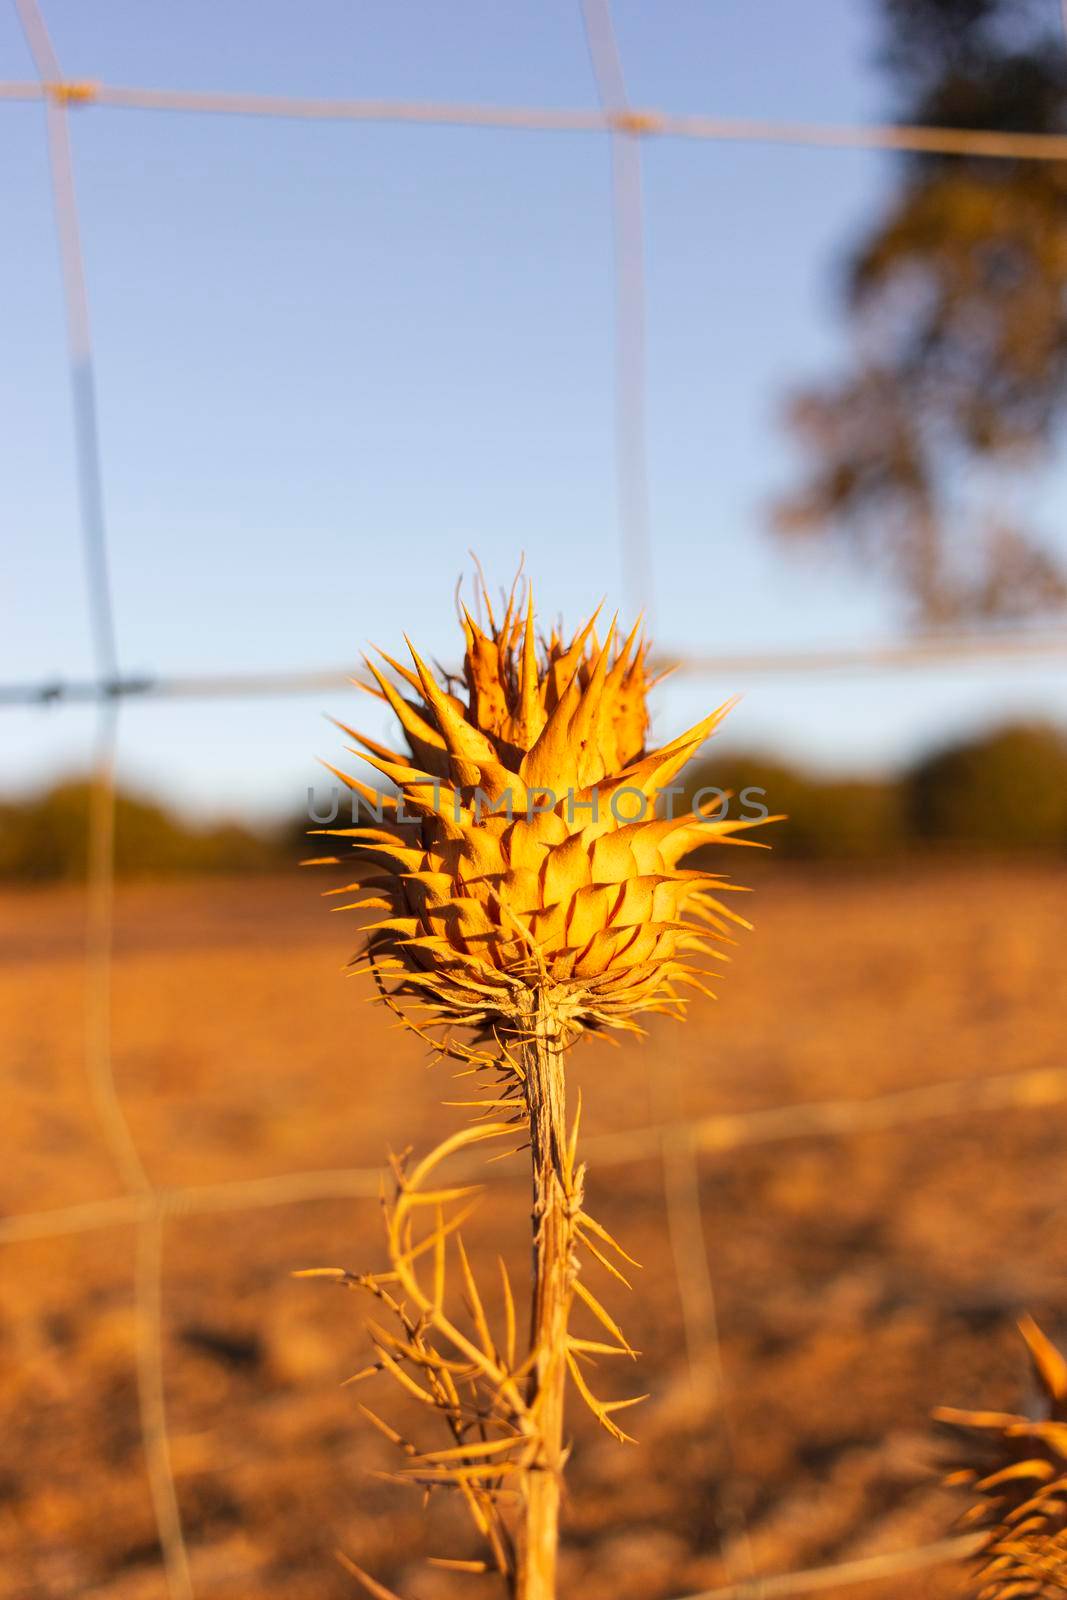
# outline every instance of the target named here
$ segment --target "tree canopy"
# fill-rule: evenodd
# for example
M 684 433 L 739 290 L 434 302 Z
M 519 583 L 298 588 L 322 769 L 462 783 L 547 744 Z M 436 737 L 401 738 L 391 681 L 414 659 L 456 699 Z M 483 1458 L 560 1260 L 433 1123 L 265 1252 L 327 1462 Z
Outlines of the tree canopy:
M 844 309 L 854 338 L 846 370 L 797 391 L 788 404 L 788 419 L 805 456 L 801 480 L 774 508 L 774 528 L 785 539 L 829 537 L 888 572 L 903 591 L 918 622 L 939 623 L 1042 612 L 1067 603 L 1065 552 L 1008 506 L 1020 497 L 1002 492 L 1011 474 L 1031 471 L 1054 446 L 1067 398 L 1067 163 L 922 154 L 903 157 L 886 214 L 848 255 L 843 280 Z M 1067 128 L 1067 45 L 1057 4 L 1032 0 L 880 0 L 884 35 L 881 59 L 893 87 L 892 117 L 899 122 L 994 131 L 1062 134 Z

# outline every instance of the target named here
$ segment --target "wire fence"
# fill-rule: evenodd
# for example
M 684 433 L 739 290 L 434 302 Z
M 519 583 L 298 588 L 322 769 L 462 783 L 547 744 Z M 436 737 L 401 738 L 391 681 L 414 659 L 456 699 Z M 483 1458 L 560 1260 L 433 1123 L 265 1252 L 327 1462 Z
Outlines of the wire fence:
M 70 81 L 54 76 L 40 81 L 0 81 L 0 101 L 48 101 L 65 108 L 101 107 L 105 109 L 256 117 L 295 120 L 395 123 L 586 134 L 623 133 L 639 138 L 660 137 L 699 141 L 895 151 L 996 160 L 1067 161 L 1067 135 L 880 123 L 851 124 L 674 114 L 648 108 L 601 109 L 498 106 L 468 103 L 300 97 L 234 92 L 119 86 L 88 80 Z
M 207 1185 L 160 1189 L 151 1184 L 128 1124 L 112 1071 L 110 1003 L 113 943 L 115 772 L 121 705 L 128 699 L 236 698 L 320 692 L 348 685 L 351 674 L 337 670 L 124 677 L 120 670 L 109 575 L 93 350 L 71 150 L 70 115 L 81 108 L 586 133 L 610 138 L 614 227 L 615 411 L 620 532 L 629 599 L 650 611 L 653 588 L 645 440 L 645 238 L 641 186 L 641 142 L 650 137 L 916 152 L 995 160 L 1067 161 L 1067 136 L 882 124 L 853 126 L 673 114 L 634 106 L 628 98 L 609 0 L 580 0 L 600 107 L 572 109 L 294 97 L 120 86 L 65 79 L 37 0 L 14 0 L 38 78 L 32 82 L 0 82 L 0 101 L 43 103 L 63 287 L 87 598 L 93 641 L 94 677 L 0 686 L 0 707 L 94 703 L 97 721 L 89 833 L 85 1070 L 97 1117 L 124 1193 L 114 1198 L 0 1219 L 0 1243 L 62 1237 L 124 1225 L 136 1230 L 137 1380 L 143 1447 L 170 1600 L 195 1600 L 166 1423 L 162 1313 L 162 1232 L 165 1219 L 379 1194 L 380 1169 L 318 1170 Z M 693 1379 L 710 1381 L 730 1447 L 717 1312 L 700 1205 L 698 1158 L 753 1145 L 881 1131 L 942 1117 L 1067 1103 L 1067 1068 L 944 1082 L 857 1100 L 826 1101 L 692 1120 L 663 1116 L 655 1126 L 590 1137 L 586 1149 L 602 1167 L 648 1160 L 662 1163 L 669 1229 Z M 678 671 L 711 675 L 934 669 L 998 661 L 1037 662 L 1067 657 L 1067 629 L 933 636 L 816 650 L 669 658 Z M 972 1535 L 805 1571 L 756 1576 L 748 1558 L 743 1515 L 735 1509 L 719 1530 L 740 1555 L 735 1582 L 687 1600 L 719 1600 L 809 1594 L 916 1571 L 965 1556 L 976 1548 Z
M 732 678 L 757 676 L 791 678 L 803 675 L 932 672 L 1007 666 L 1035 667 L 1067 658 L 1067 628 L 998 629 L 960 634 L 947 632 L 824 648 L 694 655 L 661 651 L 653 656 L 652 669 L 680 676 Z M 344 690 L 364 680 L 350 669 L 327 668 L 302 671 L 207 673 L 157 676 L 119 676 L 0 684 L 0 709 L 133 700 L 189 700 L 275 698 Z

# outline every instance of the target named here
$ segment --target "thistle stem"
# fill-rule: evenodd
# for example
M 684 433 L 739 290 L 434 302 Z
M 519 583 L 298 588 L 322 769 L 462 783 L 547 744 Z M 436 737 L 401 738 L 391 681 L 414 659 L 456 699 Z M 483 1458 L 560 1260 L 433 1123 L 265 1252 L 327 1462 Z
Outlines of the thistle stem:
M 538 1420 L 542 1448 L 536 1464 L 524 1476 L 515 1580 L 515 1600 L 555 1600 L 559 1510 L 564 1462 L 563 1431 L 569 1319 L 575 1283 L 574 1228 L 580 1205 L 580 1172 L 576 1180 L 569 1157 L 565 1101 L 564 1052 L 559 1020 L 547 995 L 540 990 L 531 992 L 521 1048 L 529 1122 L 532 1165 L 532 1295 L 530 1349 L 533 1358 L 527 1398 Z

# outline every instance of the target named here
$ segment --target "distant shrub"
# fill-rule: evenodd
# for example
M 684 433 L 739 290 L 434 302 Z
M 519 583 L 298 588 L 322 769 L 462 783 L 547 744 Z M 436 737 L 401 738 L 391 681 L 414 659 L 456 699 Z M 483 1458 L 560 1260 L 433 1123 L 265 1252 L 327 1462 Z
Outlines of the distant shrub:
M 729 815 L 744 816 L 760 801 L 773 813 L 786 813 L 786 821 L 751 836 L 772 842 L 777 855 L 803 860 L 864 861 L 892 859 L 906 850 L 935 846 L 1005 852 L 1067 853 L 1067 734 L 1048 725 L 1013 725 L 939 751 L 896 780 L 825 779 L 764 755 L 735 753 L 702 762 L 684 775 L 688 797 L 707 786 L 733 791 Z
M 118 877 L 261 870 L 276 866 L 288 858 L 280 841 L 230 823 L 199 828 L 187 825 L 153 801 L 120 792 L 116 799 L 115 828 L 115 870 Z M 0 804 L 0 879 L 29 881 L 77 881 L 85 876 L 91 788 L 85 781 L 68 781 L 25 800 Z
M 687 794 L 694 795 L 705 785 L 733 791 L 728 815 L 738 817 L 751 815 L 756 804 L 764 804 L 772 815 L 785 812 L 786 820 L 753 833 L 751 837 L 773 845 L 776 854 L 799 859 L 839 861 L 880 859 L 898 855 L 905 842 L 905 815 L 899 786 L 891 780 L 823 779 L 764 756 L 733 754 L 722 760 L 702 763 L 686 775 Z
M 786 819 L 747 836 L 773 846 L 777 858 L 845 863 L 893 860 L 908 850 L 957 847 L 973 850 L 1067 854 L 1067 735 L 1053 727 L 1017 724 L 936 753 L 897 779 L 825 778 L 765 755 L 730 752 L 694 764 L 682 776 L 687 804 L 703 789 L 703 804 L 716 805 L 708 790 L 730 791 L 729 816 L 753 816 L 760 806 Z M 231 822 L 195 828 L 148 798 L 120 792 L 116 802 L 116 876 L 125 877 L 259 871 L 287 867 L 302 859 L 330 853 L 330 842 L 315 835 L 305 811 L 262 833 Z M 90 790 L 86 782 L 65 782 L 26 800 L 0 802 L 0 881 L 75 881 L 84 877 Z
M 1067 851 L 1067 736 L 1053 727 L 1035 724 L 1010 726 L 934 754 L 916 766 L 906 779 L 909 819 L 912 830 L 919 840 L 949 842 L 990 851 Z

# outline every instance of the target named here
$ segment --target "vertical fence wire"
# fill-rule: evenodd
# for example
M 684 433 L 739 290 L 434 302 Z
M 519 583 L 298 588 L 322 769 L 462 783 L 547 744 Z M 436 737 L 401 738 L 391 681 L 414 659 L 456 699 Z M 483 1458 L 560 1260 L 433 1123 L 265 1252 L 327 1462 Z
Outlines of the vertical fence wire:
M 583 23 L 601 106 L 612 122 L 611 142 L 616 293 L 616 441 L 620 530 L 626 591 L 633 607 L 652 620 L 655 596 L 650 530 L 650 497 L 647 454 L 647 394 L 645 240 L 641 155 L 642 122 L 630 106 L 610 0 L 582 0 Z M 717 1306 L 702 1215 L 698 1159 L 694 1140 L 681 1131 L 665 1137 L 659 1149 L 669 1240 L 682 1310 L 689 1376 L 696 1403 L 716 1412 L 727 1469 L 718 1514 L 719 1535 L 728 1576 L 746 1586 L 755 1579 L 745 1514 L 737 1483 L 736 1443 L 726 1389 Z M 680 1102 L 676 1065 L 670 1067 L 670 1094 Z M 660 1121 L 680 1125 L 680 1104 L 675 1117 L 656 1112 Z M 654 1092 L 662 1099 L 665 1085 L 658 1080 Z
M 143 1201 L 137 1226 L 134 1295 L 136 1321 L 139 1415 L 145 1462 L 170 1600 L 194 1600 L 171 1465 L 165 1415 L 161 1315 L 161 1222 L 150 1182 L 123 1110 L 113 1072 L 111 999 L 114 926 L 115 806 L 119 715 L 119 699 L 106 697 L 99 702 L 89 800 L 86 885 L 85 1068 L 94 1107 L 124 1190 Z M 73 168 L 67 100 L 55 90 L 64 80 L 37 0 L 16 0 L 17 13 L 44 91 L 48 152 L 63 289 L 72 399 L 80 521 L 95 669 L 102 682 L 118 679 L 118 658 L 108 558 L 91 328 Z
M 654 1114 L 662 1126 L 660 1153 L 668 1236 L 681 1309 L 690 1384 L 697 1413 L 716 1417 L 725 1464 L 714 1514 L 727 1578 L 741 1596 L 760 1593 L 738 1474 L 736 1437 L 721 1345 L 719 1315 L 714 1279 L 711 1270 L 700 1189 L 699 1153 L 695 1125 L 683 1115 L 681 1076 L 679 1062 L 673 1056 L 653 1078 Z
M 654 576 L 651 556 L 650 505 L 647 463 L 645 245 L 640 130 L 627 130 L 631 114 L 609 0 L 581 0 L 586 38 L 601 106 L 611 123 L 612 214 L 615 285 L 615 453 L 624 594 L 632 614 L 643 612 L 650 620 L 654 609 Z
M 193 1600 L 193 1589 L 172 1466 L 166 1412 L 163 1360 L 162 1289 L 163 1216 L 156 1202 L 142 1218 L 137 1228 L 135 1289 L 138 1320 L 137 1357 L 137 1381 L 141 1434 L 170 1600 Z

